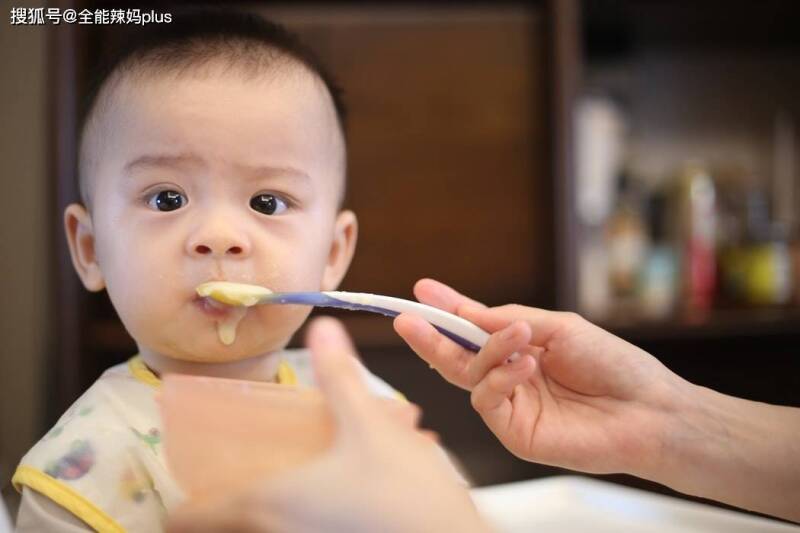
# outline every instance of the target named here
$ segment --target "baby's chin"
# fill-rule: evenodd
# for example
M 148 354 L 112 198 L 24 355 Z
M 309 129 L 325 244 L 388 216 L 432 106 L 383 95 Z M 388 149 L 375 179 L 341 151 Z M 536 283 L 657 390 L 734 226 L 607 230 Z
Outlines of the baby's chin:
M 160 322 L 152 317 L 145 323 L 137 323 L 139 336 L 133 335 L 139 344 L 164 357 L 180 361 L 200 363 L 221 363 L 234 362 L 267 355 L 283 349 L 308 316 L 310 309 L 296 306 L 275 306 L 275 309 L 252 308 L 242 309 L 243 313 L 238 319 L 232 314 L 210 319 L 206 316 L 198 317 L 196 308 L 188 316 L 177 314 L 177 319 L 166 318 Z M 229 327 L 219 327 L 227 322 Z
M 181 361 L 199 363 L 229 363 L 263 356 L 283 350 L 290 340 L 294 332 L 294 327 L 287 331 L 273 330 L 266 334 L 263 330 L 255 332 L 252 328 L 240 329 L 235 332 L 234 338 L 222 339 L 215 328 L 209 327 L 185 336 L 157 339 L 153 339 L 154 342 L 147 343 L 152 350 L 162 356 Z
M 286 338 L 283 342 L 266 344 L 262 342 L 247 342 L 239 339 L 229 346 L 218 341 L 214 343 L 194 342 L 189 346 L 182 345 L 172 346 L 163 350 L 156 350 L 162 355 L 176 360 L 197 363 L 227 363 L 240 361 L 263 356 L 280 351 L 288 344 L 289 338 Z

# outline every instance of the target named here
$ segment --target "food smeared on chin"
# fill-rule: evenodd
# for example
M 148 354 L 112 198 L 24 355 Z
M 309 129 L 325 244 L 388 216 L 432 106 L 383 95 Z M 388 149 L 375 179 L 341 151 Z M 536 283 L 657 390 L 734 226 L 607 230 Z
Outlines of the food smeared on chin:
M 202 283 L 196 289 L 197 295 L 204 299 L 203 306 L 206 311 L 217 315 L 217 331 L 220 342 L 227 346 L 231 345 L 235 341 L 237 326 L 247 313 L 247 308 L 257 304 L 264 297 L 273 292 L 262 286 L 220 281 Z
M 231 345 L 235 341 L 237 328 L 239 323 L 245 315 L 247 311 L 247 307 L 234 307 L 228 317 L 224 318 L 217 323 L 217 331 L 220 341 L 227 346 Z

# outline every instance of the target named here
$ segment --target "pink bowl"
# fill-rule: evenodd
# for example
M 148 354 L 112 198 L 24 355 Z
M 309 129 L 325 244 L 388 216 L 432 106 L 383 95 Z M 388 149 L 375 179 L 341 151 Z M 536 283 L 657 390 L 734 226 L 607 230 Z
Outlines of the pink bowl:
M 321 394 L 313 389 L 267 383 L 172 374 L 164 377 L 160 400 L 164 426 L 164 444 L 170 470 L 190 498 L 208 498 L 242 488 L 259 480 L 309 461 L 329 447 L 333 439 L 334 422 Z

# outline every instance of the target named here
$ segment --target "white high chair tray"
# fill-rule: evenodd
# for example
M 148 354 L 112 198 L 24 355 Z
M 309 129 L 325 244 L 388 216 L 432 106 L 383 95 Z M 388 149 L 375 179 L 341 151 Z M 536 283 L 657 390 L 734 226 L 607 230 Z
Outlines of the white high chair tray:
M 582 476 L 557 476 L 547 478 L 476 488 L 471 491 L 477 507 L 488 522 L 498 531 L 506 533 L 570 533 L 581 532 L 604 533 L 634 532 L 641 533 L 671 533 L 704 532 L 745 533 L 800 532 L 800 527 L 769 519 L 627 487 Z

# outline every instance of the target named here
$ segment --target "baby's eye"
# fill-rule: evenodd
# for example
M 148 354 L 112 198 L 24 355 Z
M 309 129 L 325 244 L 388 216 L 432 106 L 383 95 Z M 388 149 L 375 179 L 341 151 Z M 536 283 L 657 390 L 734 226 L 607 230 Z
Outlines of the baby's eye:
M 173 211 L 182 207 L 187 203 L 187 199 L 182 193 L 172 190 L 163 190 L 151 195 L 148 201 L 148 205 L 153 208 L 164 212 Z
M 273 194 L 263 193 L 262 194 L 258 194 L 251 198 L 250 203 L 250 207 L 256 211 L 268 215 L 273 215 L 282 213 L 288 209 L 288 206 L 286 202 Z

